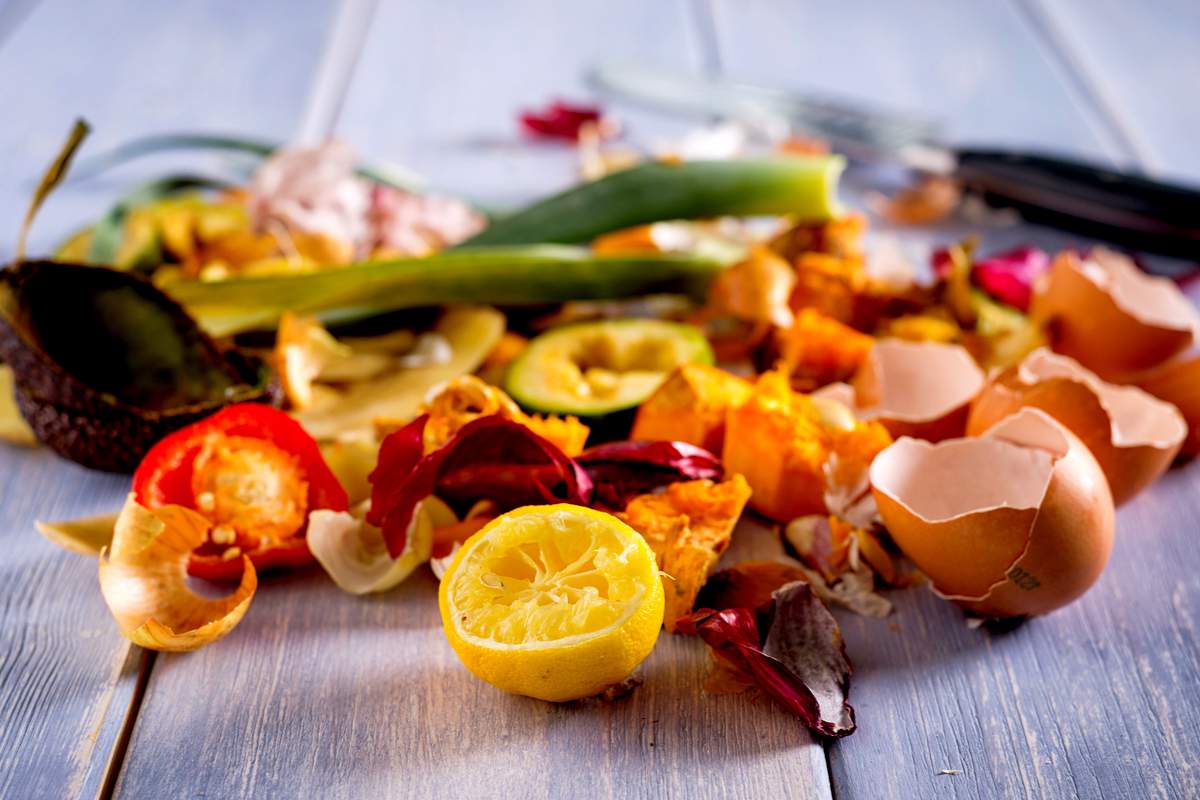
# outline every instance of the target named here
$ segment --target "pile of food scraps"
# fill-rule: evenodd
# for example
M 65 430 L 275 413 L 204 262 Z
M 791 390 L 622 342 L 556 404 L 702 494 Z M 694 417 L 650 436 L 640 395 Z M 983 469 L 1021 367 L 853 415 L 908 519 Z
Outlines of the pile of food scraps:
M 877 617 L 892 613 L 883 591 L 925 584 L 974 615 L 1007 618 L 1048 613 L 1083 595 L 1103 571 L 1114 540 L 1114 508 L 1148 487 L 1181 454 L 1200 450 L 1198 314 L 1174 282 L 1144 274 L 1129 256 L 1107 249 L 981 253 L 971 240 L 932 253 L 929 273 L 875 265 L 865 216 L 838 203 L 841 158 L 786 145 L 771 154 L 707 160 L 626 154 L 567 192 L 491 219 L 464 202 L 397 184 L 382 168 L 359 165 L 346 145 L 268 149 L 251 180 L 240 185 L 173 175 L 136 189 L 46 261 L 20 259 L 0 273 L 0 436 L 26 444 L 38 441 L 84 466 L 133 474 L 125 507 L 95 518 L 37 524 L 43 535 L 67 549 L 97 558 L 101 591 L 122 634 L 145 648 L 186 652 L 230 634 L 250 608 L 261 572 L 316 564 L 350 594 L 385 592 L 427 567 L 441 579 L 437 598 L 448 642 L 471 673 L 501 689 L 553 702 L 585 698 L 624 684 L 653 649 L 661 632 L 702 639 L 712 655 L 711 691 L 761 691 L 825 737 L 853 733 L 849 661 L 830 605 Z M 788 555 L 772 561 L 721 562 L 746 514 L 771 523 Z M 537 135 L 578 139 L 594 158 L 602 119 L 562 108 L 524 122 Z M 41 186 L 30 215 L 63 176 L 86 129 L 79 128 Z M 216 599 L 193 592 L 188 576 L 232 587 Z M 123 149 L 124 156 L 165 146 L 153 140 Z M 192 136 L 189 146 L 235 146 Z

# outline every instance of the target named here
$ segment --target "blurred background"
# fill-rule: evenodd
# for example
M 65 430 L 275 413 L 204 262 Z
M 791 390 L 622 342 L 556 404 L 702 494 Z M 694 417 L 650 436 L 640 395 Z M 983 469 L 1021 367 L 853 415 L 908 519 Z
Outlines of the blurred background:
M 1200 4 L 1190 0 L 1034 0 L 829 3 L 797 0 L 637 0 L 504 2 L 365 0 L 186 0 L 164 4 L 139 0 L 4 0 L 0 9 L 0 101 L 9 117 L 0 134 L 0 248 L 7 256 L 34 181 L 60 144 L 74 116 L 83 114 L 95 128 L 83 156 L 153 131 L 237 132 L 275 141 L 318 140 L 333 132 L 353 143 L 365 158 L 395 161 L 422 173 L 432 186 L 497 205 L 562 187 L 577 176 L 577 157 L 569 146 L 530 143 L 517 127 L 518 112 L 557 98 L 595 100 L 582 78 L 586 69 L 602 62 L 630 62 L 795 89 L 928 114 L 951 142 L 1037 146 L 1136 167 L 1156 175 L 1200 181 L 1200 150 L 1193 144 L 1200 125 Z M 179 167 L 184 157 L 174 153 L 70 184 L 49 202 L 36 227 L 32 252 L 44 251 L 72 228 L 94 217 L 135 179 Z M 677 137 L 697 123 L 606 103 L 630 142 L 645 148 Z

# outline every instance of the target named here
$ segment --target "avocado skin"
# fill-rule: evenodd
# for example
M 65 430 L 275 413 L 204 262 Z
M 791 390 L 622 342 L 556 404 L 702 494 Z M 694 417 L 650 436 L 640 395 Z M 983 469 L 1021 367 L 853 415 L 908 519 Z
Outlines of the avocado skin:
M 161 438 L 234 402 L 259 402 L 278 405 L 283 399 L 278 385 L 262 361 L 232 348 L 223 348 L 202 331 L 182 307 L 148 281 L 134 275 L 101 267 L 43 261 L 19 263 L 0 272 L 0 281 L 11 291 L 18 290 L 24 281 L 39 280 L 71 281 L 85 270 L 87 279 L 103 278 L 109 285 L 132 287 L 141 298 L 154 303 L 169 315 L 176 333 L 201 351 L 206 367 L 220 371 L 235 381 L 234 387 L 222 397 L 166 408 L 142 407 L 95 388 L 70 373 L 20 329 L 20 324 L 0 307 L 0 357 L 13 368 L 17 406 L 39 440 L 61 456 L 92 469 L 131 474 L 147 452 Z

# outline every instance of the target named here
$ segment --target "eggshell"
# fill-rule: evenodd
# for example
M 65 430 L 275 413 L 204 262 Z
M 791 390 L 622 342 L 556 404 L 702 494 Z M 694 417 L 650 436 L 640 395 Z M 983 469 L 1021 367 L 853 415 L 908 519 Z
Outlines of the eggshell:
M 1040 408 L 1063 424 L 1088 447 L 1105 472 L 1116 504 L 1126 502 L 1159 477 L 1170 465 L 1188 434 L 1188 426 L 1178 409 L 1138 388 L 1107 383 L 1072 359 L 1042 348 L 1032 353 L 1021 363 L 994 376 L 973 404 L 967 426 L 968 435 L 979 435 L 1023 406 Z
M 904 437 L 878 455 L 870 470 L 872 489 L 883 521 L 900 549 L 929 577 L 938 593 L 977 613 L 1001 618 L 1046 613 L 1077 599 L 1098 579 L 1112 549 L 1115 513 L 1112 498 L 1100 467 L 1084 445 L 1052 417 L 1037 409 L 1021 409 L 978 438 L 954 439 L 935 444 Z
M 1200 351 L 1191 350 L 1153 368 L 1121 379 L 1121 383 L 1131 383 L 1160 399 L 1177 407 L 1188 425 L 1189 431 L 1180 451 L 1191 456 L 1200 453 Z
M 1148 369 L 1183 351 L 1194 341 L 1200 321 L 1194 308 L 1172 280 L 1145 274 L 1125 255 L 1103 248 L 1095 248 L 1085 259 L 1071 251 L 1065 251 L 1056 257 L 1050 270 L 1035 285 L 1030 315 L 1049 324 L 1054 349 L 1075 359 L 1091 370 L 1109 379 L 1126 372 Z
M 930 342 L 915 342 L 898 339 L 882 339 L 873 347 L 851 384 L 832 384 L 814 392 L 813 396 L 836 400 L 850 407 L 859 419 L 880 421 L 894 436 L 909 436 L 934 441 L 962 435 L 965 429 L 970 403 L 984 386 L 985 376 L 969 353 L 958 345 Z

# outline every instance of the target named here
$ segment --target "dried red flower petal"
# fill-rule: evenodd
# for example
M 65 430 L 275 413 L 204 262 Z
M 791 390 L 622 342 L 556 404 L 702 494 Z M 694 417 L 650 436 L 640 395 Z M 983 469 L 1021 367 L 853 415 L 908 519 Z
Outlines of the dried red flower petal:
M 629 499 L 679 481 L 707 479 L 718 480 L 724 475 L 720 459 L 705 449 L 683 442 L 661 441 L 622 441 L 597 446 L 589 449 L 578 457 L 577 462 L 591 479 L 595 487 L 593 503 L 596 507 L 618 510 L 624 509 Z
M 851 668 L 836 620 L 805 582 L 793 582 L 775 591 L 772 604 L 759 612 L 746 608 L 734 608 L 717 611 L 706 609 L 680 619 L 677 624 L 677 632 L 701 637 L 717 657 L 726 661 L 739 672 L 751 676 L 759 688 L 801 719 L 811 730 L 826 736 L 847 736 L 855 731 L 854 711 L 847 701 Z
M 558 99 L 538 111 L 525 111 L 519 115 L 520 124 L 525 132 L 535 137 L 559 139 L 575 142 L 579 140 L 581 128 L 588 123 L 599 124 L 604 117 L 602 111 L 598 106 L 570 103 Z
M 417 503 L 434 494 L 454 503 L 490 498 L 506 509 L 532 503 L 565 502 L 588 506 L 592 490 L 591 480 L 583 469 L 554 445 L 531 431 L 528 427 L 495 414 L 469 422 L 438 450 L 416 460 L 413 455 L 421 452 L 427 415 L 420 417 L 384 439 L 376 469 L 371 473 L 372 503 L 366 521 L 381 528 L 390 553 L 395 558 L 403 551 L 407 529 Z
M 1050 267 L 1049 254 L 1037 247 L 1021 246 L 975 262 L 973 269 L 973 276 L 976 283 L 993 298 L 1024 311 L 1028 311 L 1034 281 Z
M 720 610 L 731 608 L 741 608 L 756 609 L 770 602 L 775 591 L 792 582 L 805 580 L 805 573 L 797 567 L 783 562 L 759 560 L 742 562 L 717 572 L 710 576 L 698 595 L 695 605 L 699 607 Z

